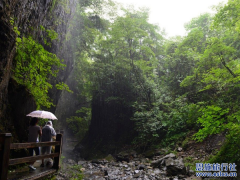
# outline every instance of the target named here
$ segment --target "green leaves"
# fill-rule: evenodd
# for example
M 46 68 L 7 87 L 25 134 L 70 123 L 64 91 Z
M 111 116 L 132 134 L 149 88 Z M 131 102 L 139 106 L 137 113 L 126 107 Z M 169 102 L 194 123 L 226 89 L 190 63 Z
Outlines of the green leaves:
M 51 53 L 44 49 L 42 45 L 39 44 L 34 40 L 30 37 L 26 38 L 27 37 L 20 38 L 19 36 L 17 39 L 17 50 L 15 58 L 15 67 L 13 71 L 14 73 L 13 78 L 20 84 L 26 86 L 29 91 L 33 96 L 37 105 L 37 109 L 40 109 L 41 106 L 44 106 L 48 108 L 52 106 L 53 104 L 50 99 L 48 95 L 48 91 L 53 87 L 49 82 L 49 77 L 51 76 L 56 77 L 58 70 L 65 67 L 57 57 L 56 55 Z M 67 85 L 62 83 L 56 85 L 58 89 L 70 91 Z
M 69 92 L 73 93 L 74 92 L 70 90 L 68 85 L 62 82 L 57 84 L 56 83 L 56 88 L 59 90 L 67 90 L 65 91 Z
M 75 112 L 79 115 L 75 116 L 72 116 L 66 120 L 68 127 L 74 135 L 76 135 L 79 139 L 80 140 L 82 139 L 87 131 L 90 124 L 91 116 L 91 108 L 90 108 L 83 107 L 79 110 Z
M 146 106 L 142 106 L 135 103 L 135 108 L 136 110 L 132 119 L 134 122 L 135 120 L 136 131 L 139 133 L 137 138 L 134 140 L 138 143 L 144 141 L 145 144 L 149 143 L 147 142 L 151 142 L 155 141 L 158 136 L 159 138 L 158 131 L 162 129 L 162 126 L 161 119 L 163 119 L 163 112 L 159 110 L 160 109 L 156 106 L 150 110 L 144 109 L 148 107 Z
M 238 0 L 230 0 L 226 6 L 218 6 L 217 15 L 203 14 L 195 18 L 185 26 L 188 34 L 183 37 L 164 38 L 164 33 L 156 26 L 148 22 L 148 10 L 122 9 L 122 15 L 118 17 L 116 13 L 109 17 L 105 11 L 111 11 L 116 7 L 107 1 L 99 1 L 93 0 L 89 1 L 81 0 L 77 8 L 74 21 L 71 25 L 71 32 L 68 37 L 74 50 L 75 65 L 74 70 L 74 76 L 78 84 L 77 88 L 82 99 L 106 105 L 116 106 L 120 109 L 134 109 L 132 117 L 138 135 L 136 142 L 152 143 L 161 140 L 169 144 L 174 144 L 191 130 L 198 131 L 193 138 L 198 141 L 204 140 L 207 136 L 225 131 L 229 133 L 228 140 L 240 143 L 233 135 L 239 136 L 238 124 L 240 121 L 239 117 L 240 91 L 239 86 L 240 76 L 240 56 L 239 11 L 240 7 Z M 77 116 L 68 121 L 71 127 L 76 122 L 80 128 L 83 116 Z M 56 88 L 69 90 L 63 84 L 59 84 Z M 126 117 L 120 110 L 116 117 Z M 101 3 L 108 4 L 111 8 L 107 10 Z M 36 78 L 37 83 L 41 78 Z M 25 74 L 21 74 L 22 79 Z M 105 117 L 109 117 L 107 113 Z
M 197 122 L 201 124 L 202 128 L 194 135 L 194 140 L 196 140 L 200 142 L 202 141 L 208 136 L 213 134 L 217 134 L 224 131 L 228 126 L 227 123 L 227 116 L 225 116 L 229 113 L 229 109 L 223 109 L 217 106 L 208 106 L 205 108 L 201 109 L 202 116 L 198 118 L 198 120 Z

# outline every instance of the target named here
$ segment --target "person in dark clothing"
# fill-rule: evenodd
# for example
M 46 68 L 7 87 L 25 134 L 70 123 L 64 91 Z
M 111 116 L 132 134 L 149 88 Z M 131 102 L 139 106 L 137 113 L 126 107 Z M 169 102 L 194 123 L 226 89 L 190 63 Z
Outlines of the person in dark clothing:
M 29 128 L 28 129 L 29 132 L 28 137 L 28 142 L 39 142 L 39 136 L 43 135 L 42 134 L 42 131 L 40 126 L 37 125 L 39 120 L 37 120 L 39 119 L 34 117 L 34 118 L 31 119 Z M 29 148 L 29 155 L 32 156 L 33 156 L 35 150 L 35 154 L 37 155 L 41 154 L 40 153 L 39 147 L 34 147 L 36 148 Z M 30 163 L 29 162 L 29 166 L 30 170 L 36 170 L 36 169 L 33 165 L 35 161 L 34 161 Z

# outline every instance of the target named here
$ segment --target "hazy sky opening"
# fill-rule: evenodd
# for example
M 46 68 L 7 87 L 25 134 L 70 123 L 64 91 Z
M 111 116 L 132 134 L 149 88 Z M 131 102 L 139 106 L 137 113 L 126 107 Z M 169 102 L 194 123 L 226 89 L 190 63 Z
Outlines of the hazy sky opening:
M 132 4 L 136 7 L 148 7 L 150 10 L 150 16 L 149 20 L 151 23 L 158 24 L 162 30 L 164 28 L 168 36 L 174 36 L 179 35 L 183 36 L 186 32 L 184 28 L 184 24 L 190 21 L 191 19 L 207 12 L 211 13 L 215 13 L 211 10 L 212 5 L 217 5 L 222 2 L 226 4 L 227 0 L 115 0 L 118 2 L 122 3 L 126 5 Z

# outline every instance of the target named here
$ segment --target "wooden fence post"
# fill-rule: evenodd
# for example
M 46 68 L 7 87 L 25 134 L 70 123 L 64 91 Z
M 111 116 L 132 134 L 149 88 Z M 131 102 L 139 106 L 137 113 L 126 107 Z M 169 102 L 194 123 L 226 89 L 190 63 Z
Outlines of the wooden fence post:
M 59 156 L 54 158 L 54 163 L 53 168 L 58 169 L 56 170 L 60 169 L 60 162 L 62 147 L 62 134 L 57 134 L 56 138 L 57 139 L 55 140 L 60 142 L 60 145 L 57 145 L 55 148 L 55 153 L 59 153 Z
M 0 134 L 0 142 L 1 146 L 0 155 L 0 179 L 3 180 L 7 180 L 8 172 L 9 161 L 10 151 L 10 147 L 12 134 L 10 133 L 3 133 L 5 134 Z
M 64 130 L 62 129 L 60 129 L 60 134 L 62 134 L 62 148 L 64 144 L 65 146 L 66 144 L 66 137 L 64 135 Z

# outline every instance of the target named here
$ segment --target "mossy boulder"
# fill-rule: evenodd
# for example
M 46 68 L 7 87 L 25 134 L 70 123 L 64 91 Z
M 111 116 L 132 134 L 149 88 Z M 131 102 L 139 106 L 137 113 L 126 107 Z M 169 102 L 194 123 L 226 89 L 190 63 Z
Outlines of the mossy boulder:
M 111 162 L 115 161 L 115 158 L 110 154 L 103 159 L 108 160 L 106 161 Z

